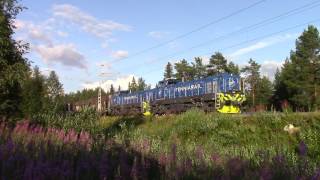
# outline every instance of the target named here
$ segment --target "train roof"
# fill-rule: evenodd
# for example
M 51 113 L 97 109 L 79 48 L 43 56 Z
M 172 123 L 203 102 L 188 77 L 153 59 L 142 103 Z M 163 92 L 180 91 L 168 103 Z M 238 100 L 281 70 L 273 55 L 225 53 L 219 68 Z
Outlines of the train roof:
M 117 96 L 122 95 L 131 95 L 138 94 L 150 91 L 154 91 L 160 88 L 176 86 L 186 85 L 184 84 L 192 83 L 204 80 L 213 80 L 219 78 L 227 78 L 231 76 L 238 76 L 240 79 L 240 75 L 236 75 L 228 73 L 220 73 L 220 74 L 213 76 L 209 76 L 204 78 L 188 81 L 183 81 L 185 82 L 179 81 L 178 81 L 174 83 L 158 87 L 146 90 L 139 91 L 133 92 L 125 91 L 128 93 L 116 94 Z

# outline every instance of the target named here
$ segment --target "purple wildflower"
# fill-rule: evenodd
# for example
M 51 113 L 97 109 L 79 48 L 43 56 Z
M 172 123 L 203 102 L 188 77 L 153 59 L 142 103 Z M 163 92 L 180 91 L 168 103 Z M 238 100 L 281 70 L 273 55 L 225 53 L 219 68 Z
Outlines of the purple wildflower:
M 314 180 L 319 180 L 320 178 L 320 168 L 319 168 L 312 177 L 311 179 Z
M 144 139 L 143 142 L 143 146 L 142 144 L 143 150 L 144 152 L 148 153 L 150 149 L 150 143 L 148 139 Z
M 190 172 L 192 169 L 193 163 L 192 165 L 192 160 L 189 158 L 188 157 L 185 161 L 184 166 L 185 166 L 185 170 L 186 172 Z
M 161 154 L 159 157 L 159 164 L 165 166 L 167 162 L 167 158 L 166 154 Z
M 299 144 L 298 149 L 298 154 L 301 156 L 306 156 L 307 152 L 307 146 L 302 140 Z
M 231 178 L 234 177 L 243 177 L 244 175 L 244 169 L 245 171 L 244 163 L 241 159 L 237 158 L 234 158 L 230 159 L 227 163 L 227 169 L 229 170 L 229 174 Z
M 176 159 L 177 159 L 176 155 L 177 151 L 177 146 L 174 142 L 171 147 L 171 159 L 170 159 L 172 164 L 175 165 L 176 163 Z
M 139 170 L 138 172 L 137 161 L 137 157 L 135 157 L 133 163 L 130 175 L 132 177 L 130 178 L 137 179 L 138 179 L 138 174 Z

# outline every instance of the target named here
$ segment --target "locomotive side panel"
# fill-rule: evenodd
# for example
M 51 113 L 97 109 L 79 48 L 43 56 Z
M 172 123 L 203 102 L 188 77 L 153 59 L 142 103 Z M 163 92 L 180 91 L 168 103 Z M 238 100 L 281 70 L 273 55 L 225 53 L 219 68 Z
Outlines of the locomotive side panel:
M 118 111 L 125 111 L 126 113 L 131 111 L 139 113 L 141 110 L 143 102 L 149 102 L 151 105 L 151 110 L 155 113 L 162 113 L 168 111 L 177 112 L 181 112 L 186 110 L 192 107 L 199 107 L 203 109 L 211 111 L 215 110 L 216 96 L 217 93 L 228 93 L 234 91 L 240 91 L 240 77 L 235 75 L 227 74 L 221 74 L 217 76 L 213 76 L 197 80 L 190 81 L 186 82 L 181 82 L 149 90 L 126 94 L 118 94 L 112 96 L 110 105 L 110 109 L 118 109 Z

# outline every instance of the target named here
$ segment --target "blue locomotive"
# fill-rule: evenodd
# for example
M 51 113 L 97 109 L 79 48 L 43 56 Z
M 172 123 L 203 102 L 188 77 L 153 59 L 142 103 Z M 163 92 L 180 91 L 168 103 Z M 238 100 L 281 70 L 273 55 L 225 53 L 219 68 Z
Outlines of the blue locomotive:
M 240 113 L 240 107 L 243 101 L 245 101 L 245 97 L 241 92 L 243 89 L 243 84 L 239 75 L 235 75 L 226 73 L 223 73 L 218 75 L 190 81 L 182 82 L 178 82 L 172 79 L 161 81 L 158 87 L 148 90 L 130 93 L 118 93 L 111 96 L 109 100 L 108 110 L 110 114 L 115 115 L 142 114 L 141 113 L 145 115 L 156 114 L 177 113 L 185 111 L 193 107 L 198 107 L 206 111 L 212 111 L 216 110 L 222 113 Z

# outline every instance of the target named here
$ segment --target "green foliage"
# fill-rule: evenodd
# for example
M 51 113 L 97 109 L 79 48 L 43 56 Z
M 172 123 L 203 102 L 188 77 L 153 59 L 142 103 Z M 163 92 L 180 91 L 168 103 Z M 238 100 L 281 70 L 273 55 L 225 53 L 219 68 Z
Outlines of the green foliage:
M 2 0 L 0 3 L 0 119 L 7 119 L 12 117 L 16 117 L 21 115 L 21 108 L 22 98 L 23 84 L 28 74 L 29 65 L 27 59 L 23 57 L 23 56 L 28 49 L 27 45 L 20 42 L 15 41 L 12 37 L 14 33 L 13 31 L 15 27 L 14 28 L 13 22 L 17 15 L 23 8 L 17 4 L 17 0 Z
M 319 95 L 320 73 L 320 58 L 319 54 L 320 50 L 320 37 L 317 28 L 313 26 L 309 26 L 301 35 L 296 42 L 296 47 L 295 51 L 292 51 L 290 55 L 290 59 L 287 60 L 281 71 L 280 76 L 277 80 L 276 92 L 280 94 L 277 96 L 277 100 L 281 100 L 288 99 L 293 106 L 295 110 L 309 111 L 312 109 L 318 109 L 319 98 L 318 93 Z
M 135 79 L 133 76 L 131 83 L 129 83 L 128 91 L 129 89 L 132 93 L 133 92 L 137 91 L 137 84 Z
M 174 64 L 174 66 L 176 73 L 175 72 L 174 76 L 177 80 L 182 81 L 182 79 L 186 80 L 184 81 L 191 80 L 194 78 L 194 71 L 192 67 L 187 61 L 188 60 L 182 59 L 181 61 Z
M 87 100 L 91 98 L 97 97 L 99 88 L 95 88 L 97 89 L 84 89 L 80 91 L 79 90 L 76 92 L 75 93 L 73 92 L 66 94 L 64 97 L 65 102 L 75 102 L 80 101 Z M 102 88 L 102 95 L 106 95 L 107 94 Z
M 60 83 L 58 75 L 54 72 L 56 71 L 51 71 L 48 78 L 45 79 L 46 90 L 46 94 L 44 95 L 46 100 L 45 108 L 47 111 L 51 111 L 57 113 L 62 113 L 64 108 L 64 103 L 63 98 L 64 94 L 63 85 Z
M 273 85 L 271 81 L 265 76 L 264 76 L 260 79 L 259 80 L 257 86 L 257 94 L 256 99 L 257 99 L 256 103 L 258 104 L 265 105 L 269 105 L 271 104 L 271 100 L 273 93 Z
M 117 120 L 112 120 L 113 123 L 107 125 L 105 133 L 112 132 L 114 138 L 121 143 L 128 143 L 128 141 L 134 145 L 138 142 L 150 142 L 150 153 L 154 156 L 159 156 L 164 153 L 170 153 L 172 144 L 177 144 L 177 154 L 180 159 L 187 158 L 196 159 L 195 151 L 200 148 L 204 150 L 204 156 L 209 158 L 213 154 L 219 154 L 226 157 L 233 157 L 238 156 L 251 161 L 255 164 L 259 164 L 263 160 L 263 156 L 260 156 L 259 153 L 267 154 L 269 158 L 279 154 L 284 154 L 286 159 L 294 165 L 299 157 L 297 150 L 298 143 L 302 141 L 306 143 L 308 147 L 308 161 L 315 163 L 320 162 L 319 150 L 320 148 L 320 135 L 316 133 L 320 126 L 320 117 L 318 113 L 310 114 L 303 114 L 291 113 L 283 114 L 261 113 L 253 115 L 228 115 L 213 113 L 207 114 L 198 109 L 194 109 L 180 115 L 172 115 L 160 117 L 156 117 L 151 121 L 142 121 L 138 120 L 132 125 L 127 124 L 129 121 L 123 121 L 122 117 Z M 288 124 L 300 127 L 300 134 L 291 135 L 282 129 Z M 114 127 L 118 127 L 118 131 L 114 131 Z M 130 119 L 131 124 L 136 119 Z
M 113 84 L 111 84 L 109 92 L 110 94 L 114 94 L 115 92 L 115 88 L 114 90 Z
M 128 90 L 132 92 L 142 91 L 148 89 L 150 89 L 150 85 L 149 87 L 145 82 L 145 81 L 142 77 L 138 78 L 138 79 L 137 83 L 135 79 L 133 76 L 131 83 L 129 81 Z
M 227 68 L 227 72 L 235 75 L 240 75 L 240 71 L 239 66 L 235 64 L 231 61 L 230 61 Z
M 256 106 L 255 105 L 257 86 L 260 79 L 260 69 L 261 65 L 260 65 L 255 61 L 252 59 L 250 59 L 248 63 L 250 65 L 248 65 L 241 69 L 241 73 L 242 71 L 246 77 L 245 80 L 250 86 L 251 90 L 250 93 L 251 98 L 252 96 L 252 106 Z
M 57 98 L 58 97 L 62 96 L 64 93 L 63 86 L 60 82 L 58 76 L 55 72 L 56 71 L 51 71 L 48 78 L 46 79 L 47 93 L 50 99 L 51 98 L 53 100 Z
M 96 123 L 98 122 L 99 116 L 95 111 L 89 108 L 78 113 L 68 114 L 61 114 L 51 113 L 41 114 L 37 114 L 32 117 L 32 122 L 39 124 L 41 124 L 44 126 L 55 127 L 60 128 L 65 130 L 74 129 L 78 132 L 85 131 L 95 134 L 101 133 L 102 131 L 101 127 L 98 127 Z
M 147 89 L 147 84 L 146 84 L 144 79 L 141 77 L 139 79 L 138 77 L 138 82 L 137 89 L 138 91 L 142 91 Z
M 23 107 L 24 114 L 27 116 L 32 116 L 44 110 L 45 102 L 45 96 L 46 92 L 45 85 L 45 78 L 44 76 L 40 74 L 39 68 L 36 65 L 33 70 L 32 75 L 33 76 L 29 77 L 25 84 L 24 88 L 23 101 L 22 107 Z
M 173 77 L 173 68 L 171 63 L 169 62 L 168 62 L 165 69 L 164 75 L 164 79 L 174 78 Z
M 194 60 L 195 62 L 193 63 L 192 61 L 192 66 L 194 70 L 194 78 L 197 79 L 203 78 L 206 77 L 206 67 L 203 63 L 202 58 L 198 57 L 195 57 Z
M 219 52 L 214 52 L 216 53 L 212 55 L 209 61 L 209 63 L 208 67 L 209 67 L 207 71 L 208 71 L 207 73 L 209 76 L 214 75 L 220 73 L 228 72 L 227 59 Z

